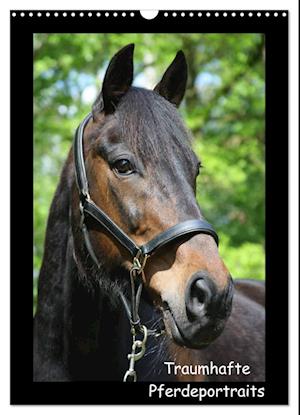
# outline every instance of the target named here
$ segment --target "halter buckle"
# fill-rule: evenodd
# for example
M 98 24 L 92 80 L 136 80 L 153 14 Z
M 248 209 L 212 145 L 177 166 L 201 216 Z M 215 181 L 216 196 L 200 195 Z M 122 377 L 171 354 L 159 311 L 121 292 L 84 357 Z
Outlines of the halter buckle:
M 79 209 L 82 216 L 84 215 L 84 210 L 83 205 L 81 200 L 79 203 Z
M 87 191 L 83 193 L 86 201 L 90 202 L 92 200 L 90 195 L 88 191 Z
M 92 200 L 88 190 L 81 190 L 80 194 L 80 198 L 81 202 L 85 202 L 86 201 L 90 202 Z
M 89 202 L 92 200 L 90 195 L 88 191 L 82 191 L 80 197 L 79 205 L 79 209 L 81 216 L 80 226 L 82 229 L 84 222 L 84 203 L 85 201 Z

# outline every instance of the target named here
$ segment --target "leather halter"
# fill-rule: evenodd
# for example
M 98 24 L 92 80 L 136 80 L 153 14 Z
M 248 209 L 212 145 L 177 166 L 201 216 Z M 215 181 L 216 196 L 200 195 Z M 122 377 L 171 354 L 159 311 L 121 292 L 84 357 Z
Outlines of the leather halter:
M 129 363 L 134 365 L 134 361 L 139 359 L 140 353 L 135 353 L 135 347 L 141 347 L 142 342 L 145 345 L 147 334 L 157 335 L 156 330 L 147 330 L 145 326 L 141 325 L 138 314 L 138 310 L 142 287 L 142 278 L 138 279 L 143 273 L 147 258 L 159 249 L 173 242 L 179 242 L 183 236 L 191 236 L 197 234 L 207 234 L 213 237 L 218 246 L 218 236 L 212 226 L 207 221 L 200 219 L 194 219 L 185 221 L 175 225 L 164 231 L 143 245 L 139 246 L 100 208 L 93 201 L 90 197 L 83 150 L 83 144 L 84 130 L 92 115 L 90 112 L 80 124 L 76 131 L 74 141 L 74 152 L 75 172 L 77 185 L 80 197 L 81 227 L 83 234 L 86 247 L 91 257 L 98 267 L 100 267 L 98 260 L 91 243 L 88 230 L 84 219 L 88 216 L 98 223 L 116 240 L 129 252 L 132 258 L 132 266 L 130 271 L 131 289 L 131 305 L 122 292 L 119 293 L 132 327 L 133 341 L 131 359 Z M 136 375 L 134 369 L 129 369 L 125 376 L 126 380 L 128 376 L 132 376 L 136 381 Z M 143 342 L 134 339 L 137 332 L 143 333 L 144 338 Z M 138 288 L 135 287 L 138 280 Z
M 187 234 L 195 234 L 204 233 L 213 237 L 218 246 L 218 236 L 212 226 L 207 221 L 200 219 L 194 219 L 182 222 L 164 231 L 142 246 L 138 246 L 123 230 L 110 219 L 108 215 L 93 202 L 89 194 L 89 189 L 85 166 L 83 151 L 83 135 L 85 127 L 93 114 L 88 114 L 78 128 L 75 135 L 74 150 L 75 169 L 77 184 L 80 196 L 82 214 L 90 216 L 103 226 L 123 247 L 127 249 L 133 258 L 140 252 L 143 256 L 145 255 L 149 256 L 154 253 L 157 249 L 162 247 L 167 244 L 174 241 Z

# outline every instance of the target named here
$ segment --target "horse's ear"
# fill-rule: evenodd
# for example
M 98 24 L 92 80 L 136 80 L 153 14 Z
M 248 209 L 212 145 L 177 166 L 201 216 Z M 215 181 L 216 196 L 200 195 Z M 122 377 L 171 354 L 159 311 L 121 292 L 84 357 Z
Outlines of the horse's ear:
M 179 51 L 173 61 L 167 69 L 163 76 L 161 80 L 154 89 L 154 90 L 170 102 L 178 107 L 182 100 L 186 89 L 188 69 L 187 71 L 187 64 L 185 56 L 183 52 Z
M 102 90 L 95 102 L 93 106 L 93 116 L 96 112 L 103 111 L 108 114 L 114 112 L 120 99 L 124 96 L 132 84 L 133 78 L 133 58 L 134 44 L 129 44 L 117 52 L 112 58 L 106 71 L 102 86 Z

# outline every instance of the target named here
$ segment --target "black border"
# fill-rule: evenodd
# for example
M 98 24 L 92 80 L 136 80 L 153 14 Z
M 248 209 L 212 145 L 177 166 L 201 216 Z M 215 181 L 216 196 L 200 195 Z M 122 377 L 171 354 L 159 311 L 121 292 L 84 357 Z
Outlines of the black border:
M 266 237 L 267 333 L 266 337 L 267 355 L 266 367 L 267 373 L 266 383 L 254 383 L 266 389 L 264 398 L 211 398 L 201 401 L 206 404 L 288 404 L 288 169 L 288 10 L 229 10 L 201 10 L 202 16 L 198 17 L 198 11 L 192 10 L 161 11 L 154 20 L 145 20 L 137 10 L 99 11 L 102 17 L 94 15 L 98 10 L 58 10 L 60 16 L 54 17 L 55 10 L 40 10 L 43 16 L 37 17 L 38 10 L 12 10 L 11 15 L 11 404 L 197 404 L 199 400 L 182 398 L 170 399 L 148 399 L 148 383 L 131 384 L 102 382 L 47 383 L 33 383 L 32 375 L 32 283 L 32 245 L 29 239 L 33 229 L 33 171 L 33 112 L 32 107 L 33 85 L 33 33 L 77 32 L 88 33 L 151 33 L 264 33 L 266 44 Z M 198 383 L 203 388 L 222 386 L 226 383 Z M 75 17 L 62 17 L 63 11 L 76 13 Z M 230 386 L 246 386 L 242 383 L 229 383 Z M 88 17 L 87 12 L 92 12 L 94 17 Z M 80 17 L 79 12 L 84 12 L 84 17 Z M 121 17 L 124 11 L 128 17 Z M 46 17 L 46 12 L 50 12 L 50 17 Z M 278 16 L 274 18 L 274 12 L 278 12 Z M 183 11 L 186 17 L 179 16 Z M 194 13 L 193 17 L 188 16 L 190 12 Z M 269 17 L 264 16 L 266 12 L 270 13 Z M 128 16 L 131 11 L 135 17 Z M 169 17 L 163 16 L 168 11 Z

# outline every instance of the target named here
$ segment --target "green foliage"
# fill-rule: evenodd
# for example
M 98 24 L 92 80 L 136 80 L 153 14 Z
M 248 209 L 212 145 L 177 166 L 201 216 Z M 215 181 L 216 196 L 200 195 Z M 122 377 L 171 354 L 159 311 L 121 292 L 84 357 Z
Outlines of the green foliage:
M 59 177 L 62 166 L 70 148 L 75 128 L 90 109 L 109 60 L 116 51 L 128 43 L 135 43 L 135 82 L 150 89 L 159 81 L 162 74 L 180 48 L 185 52 L 189 66 L 188 88 L 181 112 L 194 137 L 193 145 L 204 166 L 198 179 L 197 198 L 206 218 L 214 224 L 221 236 L 220 253 L 234 277 L 264 279 L 264 153 L 264 36 L 259 34 L 36 34 L 34 38 L 34 244 L 34 294 L 36 298 L 36 283 L 42 259 L 44 238 L 49 208 Z

